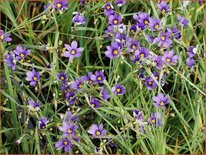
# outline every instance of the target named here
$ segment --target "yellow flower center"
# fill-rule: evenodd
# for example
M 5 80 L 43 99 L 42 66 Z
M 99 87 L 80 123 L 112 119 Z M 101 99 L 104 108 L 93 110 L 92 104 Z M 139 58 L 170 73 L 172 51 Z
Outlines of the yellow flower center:
M 162 2 L 160 1 L 162 0 L 157 0 L 158 3 Z
M 155 119 L 152 119 L 151 122 L 153 125 L 155 123 Z
M 101 81 L 102 78 L 100 76 L 97 78 L 99 80 L 97 81 Z
M 134 33 L 134 30 L 132 28 L 131 32 Z
M 144 23 L 146 25 L 150 22 L 147 20 L 145 20 Z
M 69 99 L 72 100 L 73 98 L 71 95 Z
M 25 55 L 22 53 L 19 55 L 23 58 Z
M 132 49 L 135 50 L 136 48 L 136 46 L 134 45 L 132 45 Z
M 45 129 L 45 126 L 43 124 L 42 129 Z
M 67 141 L 64 141 L 64 144 L 65 146 L 69 144 L 68 143 Z
M 119 87 L 118 89 L 117 87 L 116 92 L 120 93 L 121 89 Z
M 165 40 L 165 36 L 161 36 L 161 40 L 165 41 L 163 40 Z
M 111 7 L 110 6 L 106 6 L 106 8 L 108 11 Z
M 80 83 L 79 88 L 82 88 L 84 86 L 81 84 Z
M 12 62 L 14 64 L 16 64 L 16 60 L 13 59 Z
M 118 53 L 117 49 L 116 51 L 115 49 L 113 52 L 114 55 L 117 55 Z
M 71 52 L 72 55 L 75 55 L 76 53 L 75 49 L 74 51 L 73 49 Z
M 170 63 L 168 62 L 170 62 L 172 61 L 168 58 L 167 57 L 166 62 Z
M 65 79 L 64 76 L 61 76 L 60 79 L 63 80 Z
M 93 104 L 90 105 L 94 108 L 96 106 Z
M 163 14 L 164 13 L 167 11 L 164 9 L 161 10 Z
M 152 82 L 151 81 L 147 84 L 152 85 Z
M 102 133 L 100 131 L 96 131 L 96 135 L 98 136 Z
M 36 81 L 37 79 L 36 75 L 35 77 L 34 75 L 33 80 Z
M 119 21 L 115 20 L 112 22 L 116 25 L 118 22 Z
M 159 25 L 157 23 L 155 26 L 155 29 L 158 29 L 159 27 Z
M 1 35 L 0 38 L 1 39 L 3 40 L 4 39 L 4 35 Z
M 141 56 L 140 57 L 144 58 L 145 55 L 143 53 L 139 55 Z
M 68 129 L 68 133 L 72 133 L 72 130 L 70 129 Z
M 163 106 L 164 106 L 164 102 L 160 102 L 160 105 Z
M 62 4 L 60 3 L 58 3 L 57 6 L 59 8 L 61 8 Z

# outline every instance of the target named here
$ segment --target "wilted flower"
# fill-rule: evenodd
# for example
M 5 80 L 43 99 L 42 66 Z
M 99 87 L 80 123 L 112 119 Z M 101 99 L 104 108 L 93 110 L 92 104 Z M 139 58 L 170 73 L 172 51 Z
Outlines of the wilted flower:
M 107 101 L 110 97 L 109 93 L 108 95 L 108 90 L 105 89 L 103 85 L 101 88 L 100 95 L 100 97 L 105 101 Z
M 148 122 L 153 126 L 161 126 L 161 113 L 159 112 L 155 113 L 151 113 L 150 117 L 148 118 Z
M 179 29 L 175 26 L 176 27 L 171 28 L 167 28 L 167 31 L 173 34 L 175 38 L 175 39 L 179 40 L 181 37 L 181 33 Z
M 73 17 L 72 21 L 75 25 L 79 25 L 84 24 L 86 23 L 86 19 L 81 13 L 77 12 L 76 12 L 74 17 Z
M 116 85 L 112 87 L 112 93 L 116 95 L 122 95 L 126 92 L 125 87 L 120 84 L 116 84 Z
M 33 86 L 35 86 L 40 78 L 40 75 L 38 71 L 37 73 L 34 69 L 31 71 L 27 71 L 26 76 L 27 74 L 26 80 L 29 81 L 30 81 L 30 85 Z
M 103 127 L 103 124 L 102 123 L 99 125 L 94 124 L 89 128 L 88 133 L 93 134 L 91 135 L 95 138 L 101 138 L 101 137 L 106 135 L 106 131 Z
M 41 119 L 40 117 L 39 125 L 39 129 L 46 129 L 47 125 L 48 122 L 46 117 L 42 117 Z
M 119 7 L 124 6 L 122 5 L 126 4 L 126 0 L 115 0 L 115 4 Z
M 156 107 L 160 107 L 165 108 L 165 106 L 169 103 L 169 99 L 168 95 L 164 96 L 162 93 L 158 93 L 158 95 L 153 97 L 154 102 L 154 106 Z
M 179 56 L 178 55 L 174 55 L 174 51 L 172 50 L 170 51 L 166 51 L 162 57 L 163 62 L 170 65 L 172 64 L 176 64 L 179 58 Z
M 17 48 L 14 50 L 14 52 L 17 56 L 15 57 L 19 60 L 23 60 L 30 54 L 30 50 L 27 50 L 25 46 L 23 49 L 23 47 L 19 45 L 15 47 Z
M 177 15 L 178 20 L 181 26 L 182 26 L 186 27 L 189 21 L 182 17 L 183 16 Z
M 112 46 L 107 46 L 106 49 L 107 47 L 107 52 L 106 50 L 105 54 L 108 58 L 112 59 L 116 57 L 120 56 L 121 52 L 120 46 L 119 46 L 118 42 L 114 42 L 110 45 Z
M 13 39 L 10 38 L 10 34 L 5 34 L 3 30 L 0 30 L 0 41 L 5 42 L 9 42 Z
M 143 120 L 143 114 L 141 110 L 136 109 L 134 110 L 133 111 L 133 117 L 138 120 Z
M 54 6 L 52 6 L 56 9 L 61 10 L 69 8 L 68 7 L 68 0 L 54 0 Z
M 56 146 L 57 150 L 61 150 L 63 147 L 65 152 L 69 152 L 72 146 L 72 144 L 69 138 L 63 138 L 55 144 L 55 148 Z
M 29 107 L 30 106 L 33 108 L 37 111 L 41 110 L 40 109 L 40 105 L 39 101 L 34 102 L 33 100 L 28 100 Z
M 16 64 L 18 60 L 15 56 L 15 54 L 14 53 L 8 54 L 8 52 L 5 56 L 5 59 L 4 59 L 10 69 L 11 68 L 13 70 L 17 69 L 16 68 Z
M 194 66 L 196 61 L 195 60 L 194 58 L 190 57 L 189 56 L 186 60 L 186 63 L 189 68 L 190 66 L 190 68 Z
M 65 46 L 68 51 L 64 52 L 63 55 L 65 57 L 69 57 L 69 59 L 70 61 L 74 59 L 75 58 L 76 58 L 80 57 L 82 52 L 83 52 L 84 48 L 80 47 L 81 48 L 77 48 L 78 44 L 76 41 L 72 41 L 71 45 L 65 44 Z

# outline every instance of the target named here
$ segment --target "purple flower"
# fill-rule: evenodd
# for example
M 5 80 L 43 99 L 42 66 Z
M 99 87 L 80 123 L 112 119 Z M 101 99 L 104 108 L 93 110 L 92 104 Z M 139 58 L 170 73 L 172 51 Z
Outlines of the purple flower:
M 78 127 L 77 125 L 72 122 L 69 123 L 65 121 L 63 122 L 63 126 L 61 126 L 60 125 L 59 130 L 63 131 L 64 134 L 63 135 L 64 137 L 74 135 Z
M 137 22 L 138 27 L 142 30 L 144 30 L 149 24 L 149 18 L 150 18 L 149 14 L 142 12 L 139 13 L 134 15 L 133 16 L 133 17 Z
M 93 97 L 90 99 L 90 104 L 92 108 L 99 108 L 100 106 L 100 101 L 96 99 Z
M 72 146 L 72 144 L 70 140 L 71 139 L 65 138 L 63 138 L 55 144 L 55 147 L 58 149 L 56 150 L 61 150 L 63 147 L 65 152 L 69 152 Z
M 89 3 L 89 0 L 80 0 L 80 5 L 85 5 Z
M 67 76 L 64 72 L 60 72 L 62 73 L 57 74 L 57 78 L 63 82 L 65 82 L 67 80 Z
M 161 70 L 162 68 L 162 66 L 164 62 L 162 61 L 162 57 L 160 56 L 154 56 L 152 59 L 157 69 Z
M 111 25 L 117 25 L 121 24 L 122 18 L 120 15 L 116 14 L 113 14 L 108 17 L 109 23 Z
M 135 33 L 137 30 L 137 26 L 138 25 L 134 24 L 130 26 L 130 32 Z
M 182 26 L 186 27 L 189 21 L 182 17 L 183 16 L 177 15 L 178 20 L 181 26 Z
M 77 12 L 76 12 L 74 17 L 73 17 L 72 21 L 75 25 L 79 25 L 84 24 L 86 23 L 86 19 L 81 13 Z
M 116 32 L 114 36 L 115 40 L 116 41 L 117 41 L 120 47 L 121 48 L 122 48 L 122 44 L 125 43 L 126 39 L 127 41 L 127 33 L 125 34 L 126 33 L 121 33 L 117 32 L 117 34 Z
M 126 92 L 125 87 L 120 84 L 116 84 L 116 85 L 112 87 L 112 93 L 116 95 L 122 95 Z
M 83 52 L 84 48 L 80 47 L 81 48 L 77 48 L 78 44 L 76 41 L 72 41 L 71 45 L 65 44 L 65 46 L 68 51 L 64 52 L 63 55 L 65 57 L 69 57 L 69 59 L 70 61 L 74 59 L 76 56 L 76 58 L 80 57 L 82 52 Z
M 46 129 L 46 127 L 48 122 L 46 117 L 42 117 L 41 119 L 40 117 L 39 125 L 39 129 Z
M 111 140 L 111 138 L 108 138 L 109 143 L 107 144 L 112 148 L 118 147 L 117 146 L 117 145 L 115 141 L 116 140 Z
M 33 86 L 35 86 L 40 78 L 40 75 L 38 71 L 37 73 L 34 69 L 31 71 L 27 71 L 26 76 L 27 74 L 26 80 L 29 81 L 30 81 L 30 85 Z
M 108 16 L 114 13 L 113 9 L 114 9 L 111 3 L 109 2 L 103 5 L 104 10 L 104 14 L 107 16 Z
M 178 55 L 174 55 L 174 51 L 172 50 L 170 51 L 166 51 L 162 57 L 162 61 L 167 64 L 170 65 L 173 63 L 174 64 L 176 64 L 179 58 L 179 56 Z
M 32 107 L 37 111 L 41 110 L 40 109 L 40 103 L 38 101 L 34 102 L 33 100 L 29 100 L 27 101 L 29 105 L 30 106 Z
M 122 5 L 126 4 L 126 0 L 115 0 L 115 4 L 119 7 L 124 6 Z
M 149 77 L 145 78 L 145 84 L 148 90 L 152 90 L 152 89 L 157 87 L 157 85 L 153 78 L 152 77 Z
M 11 68 L 13 70 L 17 69 L 16 68 L 16 63 L 18 60 L 15 56 L 15 54 L 14 53 L 8 54 L 8 52 L 5 56 L 5 59 L 4 59 L 10 69 Z
M 43 6 L 44 7 L 44 11 L 46 11 L 51 5 L 51 3 L 48 3 Z
M 126 46 L 127 44 L 127 48 L 128 52 L 133 52 L 137 50 L 138 48 L 138 44 L 139 46 L 138 40 L 132 40 L 131 38 L 129 39 L 128 40 Z
M 159 112 L 155 113 L 151 113 L 150 117 L 148 118 L 148 122 L 153 126 L 161 126 L 161 113 Z
M 152 31 L 156 31 L 161 27 L 160 24 L 160 20 L 157 18 L 149 18 L 149 27 L 150 27 Z
M 160 36 L 155 38 L 153 42 L 154 43 L 158 43 L 158 46 L 161 47 L 167 48 L 170 47 L 170 46 L 173 42 L 170 37 L 171 37 L 171 33 L 169 32 L 164 33 L 166 32 L 160 32 Z
M 104 71 L 102 70 L 98 71 L 96 71 L 94 75 L 91 75 L 90 79 L 91 77 L 91 80 L 95 83 L 93 84 L 98 84 L 103 83 L 106 78 L 104 75 Z
M 110 25 L 107 27 L 107 30 L 105 30 L 106 35 L 108 38 L 112 38 L 114 35 L 114 26 Z
M 186 60 L 186 62 L 187 66 L 191 68 L 192 67 L 195 65 L 195 59 L 191 57 L 188 57 Z
M 136 109 L 134 110 L 133 111 L 133 117 L 138 120 L 143 120 L 143 114 L 141 110 Z
M 150 54 L 148 48 L 140 48 L 139 50 L 135 51 L 135 55 L 141 58 L 145 58 L 149 57 Z
M 23 49 L 23 47 L 19 45 L 15 47 L 17 48 L 14 50 L 14 52 L 17 56 L 18 61 L 19 60 L 23 60 L 30 54 L 30 50 L 27 50 L 25 46 Z
M 110 45 L 112 46 L 107 46 L 107 52 L 106 50 L 105 54 L 108 58 L 112 59 L 116 57 L 119 57 L 121 53 L 121 50 L 119 45 L 118 42 L 114 42 Z
M 146 37 L 147 41 L 151 43 L 153 43 L 153 42 L 155 38 L 155 37 L 152 36 L 147 34 Z
M 102 123 L 99 125 L 94 124 L 89 128 L 88 133 L 93 134 L 91 135 L 95 138 L 101 138 L 101 137 L 106 135 L 106 131 L 103 127 L 103 124 Z
M 164 1 L 160 2 L 162 3 L 157 4 L 158 8 L 163 14 L 168 12 L 169 10 L 169 5 Z
M 78 90 L 79 90 L 83 88 L 83 84 L 84 84 L 82 79 L 75 78 L 77 79 L 75 81 L 71 83 L 69 87 L 71 88 L 69 89 Z
M 167 31 L 173 34 L 175 38 L 175 39 L 179 40 L 181 38 L 181 34 L 180 30 L 176 27 L 172 27 L 174 28 L 167 28 Z
M 109 93 L 108 95 L 108 90 L 105 89 L 103 85 L 101 88 L 100 95 L 100 97 L 105 101 L 107 101 L 110 97 Z
M 195 47 L 194 46 L 190 46 L 188 49 L 187 55 L 189 56 L 187 57 L 191 57 L 190 58 L 195 56 L 195 52 L 194 51 Z
M 154 106 L 156 107 L 160 107 L 165 108 L 165 106 L 169 103 L 169 99 L 168 95 L 164 96 L 162 93 L 158 93 L 158 95 L 153 97 L 154 102 Z
M 5 42 L 10 42 L 12 40 L 9 36 L 11 35 L 9 34 L 5 34 L 3 30 L 0 30 L 0 41 Z
M 52 6 L 56 9 L 61 10 L 69 8 L 68 7 L 68 0 L 54 0 L 54 6 Z
M 64 121 L 67 122 L 74 122 L 79 120 L 78 115 L 71 115 L 73 114 L 69 111 L 67 111 L 65 115 L 65 117 Z
M 65 96 L 66 100 L 71 104 L 69 105 L 74 105 L 77 99 L 75 96 L 76 95 L 72 92 L 67 92 Z

